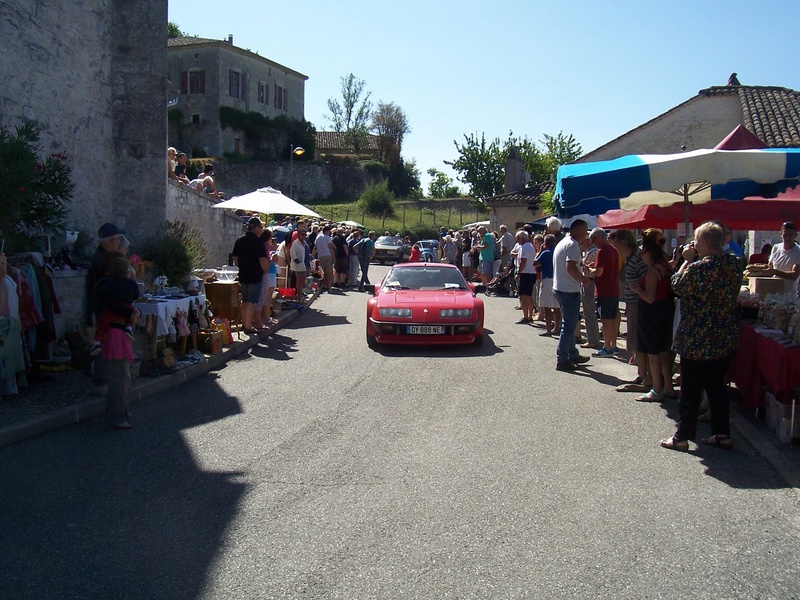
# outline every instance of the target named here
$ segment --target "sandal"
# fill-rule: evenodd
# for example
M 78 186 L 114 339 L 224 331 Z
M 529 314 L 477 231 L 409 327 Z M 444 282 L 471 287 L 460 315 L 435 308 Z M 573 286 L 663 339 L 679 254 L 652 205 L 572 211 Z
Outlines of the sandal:
M 721 434 L 715 434 L 703 440 L 703 443 L 710 446 L 722 448 L 728 450 L 732 448 L 732 440 L 729 435 Z
M 689 444 L 687 440 L 679 440 L 672 436 L 671 438 L 664 440 L 665 439 L 660 440 L 660 445 L 664 448 L 669 449 L 680 452 L 688 452 L 689 448 Z
M 641 402 L 660 402 L 664 400 L 664 397 L 653 389 L 645 394 L 636 397 L 634 401 Z

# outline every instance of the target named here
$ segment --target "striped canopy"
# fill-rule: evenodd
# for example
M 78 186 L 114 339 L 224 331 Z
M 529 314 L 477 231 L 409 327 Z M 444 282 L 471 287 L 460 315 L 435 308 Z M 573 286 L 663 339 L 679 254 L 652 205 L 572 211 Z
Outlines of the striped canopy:
M 800 149 L 764 149 L 728 151 L 724 150 L 702 149 L 678 154 L 656 155 L 632 155 L 609 161 L 570 164 L 559 168 L 555 196 L 556 209 L 565 216 L 581 213 L 600 215 L 611 209 L 632 210 L 646 205 L 667 206 L 683 200 L 688 210 L 689 202 L 700 204 L 715 199 L 739 200 L 752 195 L 771 197 L 795 184 L 800 176 Z

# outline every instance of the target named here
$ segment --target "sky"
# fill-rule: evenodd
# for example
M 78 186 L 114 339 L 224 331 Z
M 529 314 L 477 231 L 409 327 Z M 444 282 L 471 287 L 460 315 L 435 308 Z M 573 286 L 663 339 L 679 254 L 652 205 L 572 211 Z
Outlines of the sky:
M 169 17 L 185 34 L 218 39 L 233 35 L 235 44 L 306 75 L 305 116 L 319 131 L 331 130 L 327 99 L 341 99 L 341 78 L 351 73 L 365 81 L 373 104 L 393 102 L 406 113 L 411 130 L 403 142 L 402 157 L 416 162 L 426 191 L 431 166 L 456 180 L 456 173 L 443 163 L 459 157 L 453 141 L 462 143 L 466 134 L 506 140 L 509 133 L 536 141 L 559 132 L 574 136 L 587 153 L 696 95 L 700 89 L 725 84 L 733 71 L 743 85 L 770 85 L 800 90 L 800 71 L 796 59 L 798 0 L 674 0 L 664 1 L 634 0 L 526 0 L 451 0 L 383 2 L 352 0 L 345 2 L 265 2 L 261 0 L 168 0 Z

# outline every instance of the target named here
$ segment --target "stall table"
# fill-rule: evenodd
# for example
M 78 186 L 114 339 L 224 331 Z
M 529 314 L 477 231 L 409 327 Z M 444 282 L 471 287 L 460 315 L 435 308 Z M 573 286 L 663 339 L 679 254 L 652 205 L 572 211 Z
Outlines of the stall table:
M 742 393 L 744 406 L 749 409 L 759 408 L 763 403 L 763 387 L 768 388 L 781 403 L 790 403 L 793 388 L 800 387 L 800 348 L 788 348 L 777 341 L 759 333 L 754 325 L 746 324 L 743 327 L 742 336 L 732 364 L 732 379 Z
M 201 294 L 197 296 L 189 296 L 182 298 L 154 298 L 144 301 L 135 302 L 133 306 L 142 313 L 140 318 L 144 323 L 147 330 L 148 320 L 153 332 L 152 348 L 153 358 L 156 355 L 158 340 L 169 334 L 169 322 L 177 316 L 178 309 L 188 315 L 190 306 L 193 302 L 198 301 L 202 310 L 206 302 L 206 297 Z

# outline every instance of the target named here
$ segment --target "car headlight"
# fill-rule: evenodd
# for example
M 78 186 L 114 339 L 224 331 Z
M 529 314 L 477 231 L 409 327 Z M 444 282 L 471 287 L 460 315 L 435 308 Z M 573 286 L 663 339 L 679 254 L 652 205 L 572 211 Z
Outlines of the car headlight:
M 472 309 L 440 309 L 440 318 L 457 318 L 472 317 Z
M 380 308 L 379 313 L 381 317 L 411 318 L 412 312 L 410 308 Z

